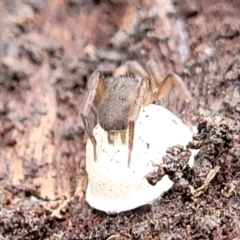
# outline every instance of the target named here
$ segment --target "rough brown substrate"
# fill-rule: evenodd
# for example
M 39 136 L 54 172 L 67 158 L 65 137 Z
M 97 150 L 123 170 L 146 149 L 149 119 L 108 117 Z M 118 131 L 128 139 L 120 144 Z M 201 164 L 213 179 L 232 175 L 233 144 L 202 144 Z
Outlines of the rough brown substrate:
M 239 212 L 240 200 L 240 172 L 238 124 L 240 117 L 239 85 L 240 79 L 240 54 L 239 18 L 240 4 L 236 1 L 218 1 L 194 0 L 175 1 L 172 5 L 166 1 L 151 1 L 132 1 L 131 5 L 126 1 L 101 0 L 97 1 L 69 0 L 38 1 L 34 0 L 4 1 L 0 2 L 0 132 L 1 140 L 0 163 L 0 239 L 236 239 L 240 238 Z M 106 76 L 112 76 L 116 68 L 127 60 L 136 60 L 144 65 L 148 59 L 154 59 L 162 69 L 171 69 L 183 77 L 193 95 L 189 116 L 194 123 L 200 112 L 211 118 L 216 115 L 231 118 L 236 125 L 235 131 L 236 138 L 232 149 L 222 155 L 222 159 L 218 161 L 220 168 L 204 192 L 196 198 L 190 197 L 188 192 L 176 186 L 152 205 L 114 216 L 110 216 L 92 209 L 84 202 L 82 193 L 75 197 L 54 217 L 50 208 L 56 206 L 64 197 L 68 198 L 73 195 L 77 186 L 86 187 L 86 174 L 84 170 L 84 147 L 86 139 L 79 113 L 88 77 L 97 67 L 103 71 Z M 176 106 L 172 106 L 167 101 L 163 103 L 179 115 L 184 114 L 182 101 Z M 198 185 L 189 175 L 189 181 Z

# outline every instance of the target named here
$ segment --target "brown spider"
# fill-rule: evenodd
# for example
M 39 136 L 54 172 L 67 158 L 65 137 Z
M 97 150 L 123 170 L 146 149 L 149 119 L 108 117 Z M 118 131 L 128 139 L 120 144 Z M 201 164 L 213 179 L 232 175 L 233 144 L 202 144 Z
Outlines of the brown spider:
M 180 77 L 175 74 L 168 74 L 162 82 L 157 79 L 157 67 L 155 61 L 148 61 L 146 65 L 147 73 L 141 65 L 134 61 L 130 61 L 126 63 L 128 70 L 138 77 L 128 76 L 130 75 L 121 76 L 115 79 L 106 86 L 103 75 L 99 70 L 94 71 L 88 82 L 87 90 L 87 94 L 83 104 L 81 115 L 86 131 L 94 147 L 94 159 L 96 159 L 96 146 L 97 142 L 93 134 L 93 128 L 89 123 L 87 117 L 93 103 L 95 104 L 95 109 L 98 109 L 98 122 L 103 129 L 107 131 L 109 143 L 113 144 L 115 134 L 119 133 L 122 139 L 122 143 L 126 143 L 126 132 L 128 129 L 128 145 L 129 149 L 128 158 L 128 165 L 130 164 L 132 148 L 133 148 L 134 131 L 135 121 L 137 120 L 141 106 L 146 106 L 155 101 L 160 99 L 169 93 L 173 85 L 180 87 L 182 94 L 187 102 L 191 99 L 191 94 Z

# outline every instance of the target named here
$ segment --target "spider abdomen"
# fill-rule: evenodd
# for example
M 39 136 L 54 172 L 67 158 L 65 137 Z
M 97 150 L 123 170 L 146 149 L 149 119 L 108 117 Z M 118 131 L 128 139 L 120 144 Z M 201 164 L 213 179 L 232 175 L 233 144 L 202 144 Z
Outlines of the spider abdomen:
M 124 76 L 116 79 L 109 84 L 104 94 L 100 103 L 99 110 L 99 123 L 101 127 L 107 131 L 114 131 L 127 130 L 128 126 L 129 117 L 135 100 L 137 96 L 140 83 L 138 79 L 128 76 Z

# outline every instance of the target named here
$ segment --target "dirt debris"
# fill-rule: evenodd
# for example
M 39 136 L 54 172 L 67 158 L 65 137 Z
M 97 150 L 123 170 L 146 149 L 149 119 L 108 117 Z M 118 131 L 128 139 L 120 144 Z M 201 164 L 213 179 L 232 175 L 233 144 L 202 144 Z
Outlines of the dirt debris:
M 0 157 L 0 239 L 238 239 L 240 235 L 239 218 L 240 193 L 239 130 L 240 109 L 239 70 L 239 27 L 240 23 L 239 16 L 240 5 L 238 1 L 194 1 L 190 0 L 174 1 L 134 1 L 130 4 L 126 1 L 108 0 L 84 1 L 80 0 L 48 1 L 19 0 L 17 1 L 1 1 L 0 6 L 0 128 L 1 149 Z M 79 115 L 88 77 L 97 68 L 101 69 L 106 77 L 113 76 L 115 70 L 128 60 L 135 60 L 144 65 L 149 59 L 153 59 L 158 63 L 163 75 L 169 69 L 179 74 L 187 84 L 193 96 L 189 111 L 192 123 L 196 123 L 200 114 L 209 119 L 198 122 L 201 130 L 197 138 L 203 156 L 193 169 L 186 168 L 183 174 L 186 181 L 181 180 L 169 191 L 151 205 L 114 216 L 110 216 L 89 207 L 85 201 L 82 191 L 60 209 L 61 219 L 52 216 L 52 208 L 56 209 L 66 200 L 73 196 L 77 186 L 82 187 L 86 184 L 86 174 L 84 168 L 84 148 L 86 137 Z M 177 91 L 161 103 L 180 116 L 184 116 L 186 107 L 180 100 L 176 106 L 171 106 L 171 100 L 177 96 Z M 196 198 L 192 198 L 182 187 L 191 183 L 195 189 L 201 188 L 207 176 L 211 176 L 207 185 Z M 201 169 L 202 165 L 220 168 L 211 175 Z M 226 118 L 231 119 L 233 128 L 227 128 L 230 132 L 225 132 Z M 204 126 L 210 126 L 211 131 L 203 132 Z M 214 116 L 220 117 L 220 121 L 214 122 Z

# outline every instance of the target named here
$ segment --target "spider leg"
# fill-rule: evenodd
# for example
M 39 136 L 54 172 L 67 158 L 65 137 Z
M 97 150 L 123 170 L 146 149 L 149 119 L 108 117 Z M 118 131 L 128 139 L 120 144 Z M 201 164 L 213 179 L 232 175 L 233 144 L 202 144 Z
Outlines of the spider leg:
M 124 130 L 120 131 L 121 140 L 124 145 L 126 142 L 126 132 L 127 131 Z
M 146 77 L 150 76 L 148 74 L 140 64 L 135 61 L 127 61 L 126 64 L 129 72 L 130 71 L 134 76 L 142 78 L 142 77 Z
M 81 113 L 81 117 L 84 124 L 85 129 L 93 145 L 94 151 L 94 160 L 96 160 L 96 147 L 97 143 L 95 138 L 93 134 L 93 129 L 91 125 L 90 125 L 88 120 L 86 116 Z
M 157 88 L 158 88 L 157 94 L 155 97 L 158 99 L 160 99 L 169 94 L 169 93 L 173 86 L 174 85 L 180 88 L 182 95 L 186 102 L 189 102 L 191 98 L 192 97 L 190 92 L 183 81 L 178 75 L 174 74 L 169 74 L 164 78 L 163 82 L 158 82 Z
M 111 132 L 107 132 L 108 139 L 108 143 L 112 145 L 113 143 L 114 145 L 114 136 L 115 134 Z
M 98 70 L 97 70 L 95 71 L 94 71 L 90 78 L 88 82 L 87 89 L 87 93 L 85 98 L 82 104 L 82 110 L 80 114 L 82 120 L 86 131 L 93 145 L 94 149 L 94 158 L 96 161 L 96 145 L 97 143 L 95 138 L 93 134 L 93 128 L 89 123 L 87 117 L 90 110 L 90 109 L 94 109 L 95 110 L 97 108 L 100 101 L 101 96 L 104 92 L 106 88 L 104 80 L 102 73 Z M 96 106 L 92 106 L 96 97 L 98 101 L 95 101 L 95 105 L 98 105 Z
M 177 86 L 180 90 L 182 96 L 186 102 L 185 113 L 184 120 L 186 123 L 190 128 L 191 130 L 191 125 L 188 120 L 189 120 L 188 110 L 189 106 L 189 103 L 192 97 L 192 96 L 186 85 L 183 81 L 181 77 L 176 74 L 169 74 L 164 78 L 163 82 L 156 81 L 155 83 L 157 88 L 157 92 L 156 90 L 153 94 L 153 98 L 154 96 L 155 100 L 158 100 L 169 94 L 169 93 L 173 86 Z M 177 97 L 173 103 L 173 106 L 177 104 Z
M 151 60 L 147 62 L 146 67 L 147 70 L 151 78 L 151 81 L 153 81 L 153 85 L 157 88 L 157 90 L 153 90 L 153 95 L 155 98 L 155 100 L 161 99 L 163 97 L 169 94 L 169 93 L 173 86 L 174 85 L 180 88 L 182 94 L 184 98 L 188 103 L 192 97 L 190 92 L 180 76 L 179 76 L 176 74 L 168 74 L 161 83 L 159 80 L 160 76 L 157 65 L 156 65 L 155 61 Z
M 131 72 L 134 76 L 138 77 L 142 82 L 142 78 L 147 78 L 152 77 L 150 73 L 149 75 L 142 66 L 142 65 L 135 61 L 127 61 L 126 64 L 127 67 L 129 72 Z M 153 96 L 153 90 L 152 92 L 153 87 L 151 82 L 148 78 L 148 88 L 152 89 L 150 90 L 152 91 L 146 91 L 145 93 L 146 95 L 144 97 L 144 105 L 147 105 L 152 102 L 154 97 Z
M 130 166 L 131 158 L 132 153 L 134 136 L 135 122 L 139 114 L 140 109 L 143 104 L 144 106 L 144 96 L 145 94 L 148 90 L 149 83 L 149 79 L 147 78 L 142 78 L 141 81 L 137 97 L 135 101 L 129 117 L 129 133 L 128 146 L 129 150 L 128 155 L 128 166 Z
M 87 116 L 90 110 L 95 99 L 96 97 L 98 101 L 99 100 L 104 92 L 106 88 L 103 75 L 102 75 L 101 71 L 97 70 L 93 72 L 93 73 L 88 81 L 87 88 L 87 93 L 82 105 L 82 113 L 86 116 Z M 99 106 L 94 106 L 97 108 Z M 96 105 L 96 103 L 94 104 Z
M 146 67 L 148 73 L 150 77 L 151 81 L 152 95 L 154 99 L 157 99 L 158 88 L 154 88 L 154 86 L 159 86 L 159 84 L 161 84 L 158 79 L 160 78 L 160 74 L 157 66 L 155 61 L 151 60 L 147 62 Z

